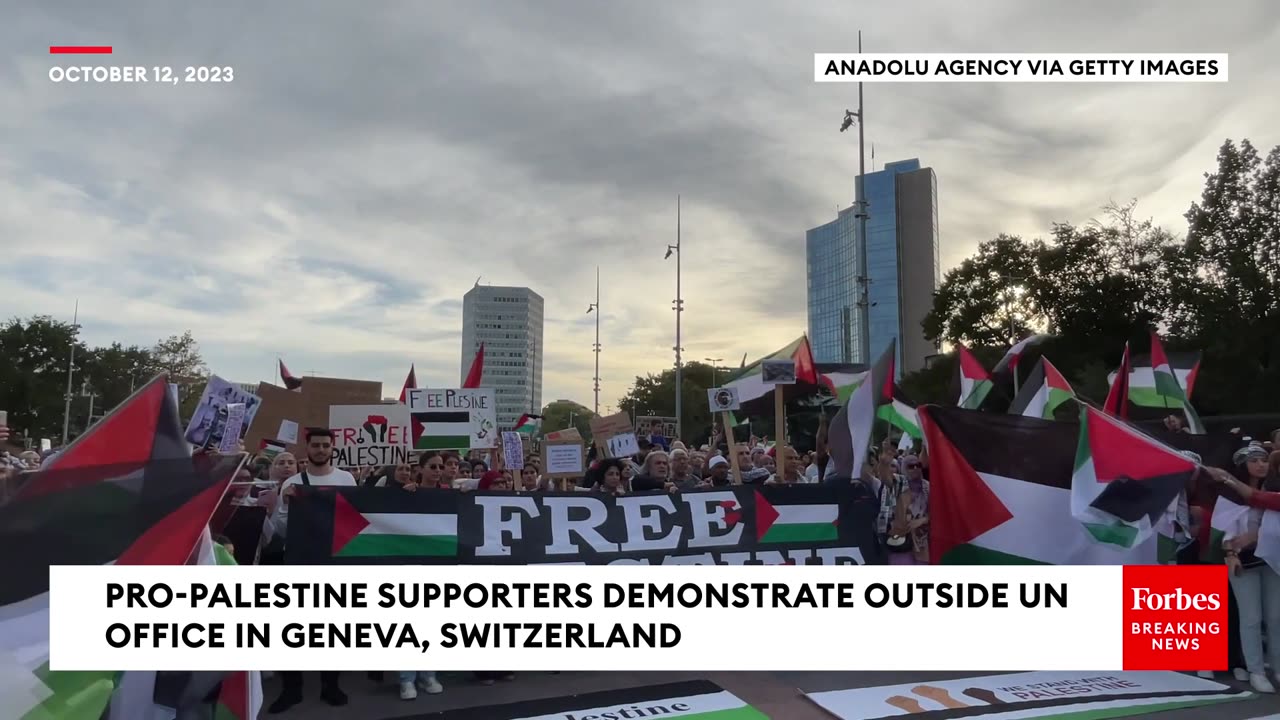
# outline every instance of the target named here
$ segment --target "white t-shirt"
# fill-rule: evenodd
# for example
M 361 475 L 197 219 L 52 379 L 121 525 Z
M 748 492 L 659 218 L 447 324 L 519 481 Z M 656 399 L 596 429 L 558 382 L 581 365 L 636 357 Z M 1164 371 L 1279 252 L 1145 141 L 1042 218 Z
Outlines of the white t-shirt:
M 284 481 L 279 490 L 280 498 L 271 519 L 273 534 L 283 537 L 287 532 L 288 509 L 288 498 L 284 495 L 286 488 L 292 485 L 302 485 L 301 472 Z M 331 472 L 324 475 L 317 475 L 308 471 L 308 479 L 311 486 L 356 486 L 357 484 L 353 476 L 345 470 L 334 468 Z
M 811 463 L 805 471 L 805 482 L 810 483 L 818 483 L 819 468 L 816 463 Z M 829 478 L 835 474 L 835 468 L 834 461 L 829 456 L 824 476 Z

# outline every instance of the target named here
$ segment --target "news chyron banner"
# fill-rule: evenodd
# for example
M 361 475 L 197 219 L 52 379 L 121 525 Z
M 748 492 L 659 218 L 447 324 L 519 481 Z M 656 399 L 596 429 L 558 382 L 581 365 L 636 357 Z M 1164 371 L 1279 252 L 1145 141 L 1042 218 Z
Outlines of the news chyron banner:
M 49 578 L 50 669 L 59 671 L 138 670 L 173 667 L 191 670 L 361 670 L 371 667 L 429 667 L 443 671 L 498 666 L 520 672 L 544 669 L 623 671 L 897 670 L 902 671 L 1067 671 L 1090 668 L 1090 672 L 1227 669 L 1227 568 L 1223 566 L 1042 566 L 726 565 L 564 564 L 552 565 L 343 564 L 252 566 L 52 566 Z
M 523 494 L 422 490 L 410 494 L 396 488 L 314 488 L 291 501 L 286 560 L 290 564 L 604 564 L 859 565 L 885 562 L 873 532 L 879 505 L 876 499 L 844 489 L 813 485 L 797 487 L 747 486 L 679 493 L 650 493 L 621 496 L 580 492 Z

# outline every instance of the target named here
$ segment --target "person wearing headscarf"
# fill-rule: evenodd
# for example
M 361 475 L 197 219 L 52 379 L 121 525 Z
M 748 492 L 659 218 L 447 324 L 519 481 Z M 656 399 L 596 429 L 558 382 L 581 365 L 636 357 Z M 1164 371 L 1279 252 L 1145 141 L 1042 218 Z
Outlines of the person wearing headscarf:
M 480 491 L 493 491 L 498 492 L 509 491 L 512 489 L 511 484 L 507 477 L 500 471 L 491 470 L 484 473 L 479 480 L 476 489 Z

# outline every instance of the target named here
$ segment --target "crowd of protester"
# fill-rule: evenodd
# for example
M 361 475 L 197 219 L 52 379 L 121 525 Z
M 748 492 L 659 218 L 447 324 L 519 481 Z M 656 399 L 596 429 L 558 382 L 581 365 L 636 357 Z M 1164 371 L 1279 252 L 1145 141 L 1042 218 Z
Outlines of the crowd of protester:
M 808 453 L 753 437 L 730 447 L 718 432 L 707 444 L 691 448 L 676 438 L 658 444 L 641 437 L 637 454 L 627 458 L 598 458 L 594 446 L 588 452 L 588 468 L 581 478 L 550 480 L 540 476 L 540 457 L 531 454 L 521 468 L 505 468 L 500 452 L 421 452 L 412 463 L 350 471 L 333 467 L 333 434 L 321 428 L 307 431 L 303 459 L 287 452 L 251 458 L 232 484 L 236 504 L 259 506 L 266 512 L 258 547 L 240 548 L 238 558 L 261 564 L 283 564 L 289 501 L 299 486 L 390 487 L 413 493 L 424 489 L 502 492 L 580 491 L 622 495 L 639 492 L 674 492 L 732 485 L 735 460 L 741 483 L 769 485 L 846 484 L 880 501 L 874 531 L 891 564 L 929 563 L 929 473 L 927 452 L 902 451 L 889 438 L 870 455 L 859 478 L 837 477 L 826 449 L 826 419 L 819 426 L 816 449 Z M 1248 507 L 1247 530 L 1221 547 L 1225 563 L 1230 566 L 1230 666 L 1236 679 L 1263 693 L 1275 693 L 1266 671 L 1280 669 L 1280 576 L 1257 553 L 1264 510 L 1280 510 L 1280 430 L 1267 441 L 1250 441 L 1233 455 L 1231 468 L 1202 468 L 1172 513 L 1181 564 L 1206 562 L 1213 506 L 1221 496 Z M 47 456 L 30 451 L 0 455 L 0 483 L 9 493 L 22 473 L 37 471 Z M 401 700 L 414 700 L 419 692 L 436 695 L 445 689 L 434 671 L 402 669 L 397 675 Z M 302 673 L 286 672 L 281 673 L 281 692 L 268 711 L 282 713 L 302 700 Z M 320 673 L 320 698 L 330 705 L 347 704 L 337 671 Z M 513 672 L 474 672 L 475 681 L 486 684 L 516 679 Z M 0 426 L 0 443 L 7 439 L 8 429 Z M 369 677 L 380 682 L 384 673 L 374 671 Z M 1201 677 L 1212 678 L 1215 673 L 1202 670 Z

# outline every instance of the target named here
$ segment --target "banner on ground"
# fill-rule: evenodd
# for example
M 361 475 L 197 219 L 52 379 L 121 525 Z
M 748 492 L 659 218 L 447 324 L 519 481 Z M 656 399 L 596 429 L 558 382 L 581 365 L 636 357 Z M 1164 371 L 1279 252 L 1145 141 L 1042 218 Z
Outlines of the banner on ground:
M 421 450 L 447 450 L 490 449 L 497 446 L 498 436 L 496 409 L 496 394 L 494 388 L 438 389 L 408 389 L 407 402 L 414 426 L 413 448 Z
M 1174 672 L 1157 671 L 1112 673 L 1082 672 L 1028 672 L 811 693 L 807 697 L 840 720 L 879 720 L 908 716 L 922 720 L 1022 718 L 1113 718 L 1142 715 L 1251 698 L 1252 694 L 1216 682 Z
M 336 405 L 329 408 L 329 427 L 334 435 L 334 466 L 341 468 L 386 467 L 408 462 L 410 443 L 410 429 L 409 412 L 405 405 L 396 404 L 357 405 Z
M 229 414 L 228 406 L 232 404 L 244 404 L 244 413 L 239 435 L 236 439 L 240 439 L 251 424 L 261 404 L 261 398 L 215 375 L 209 379 L 185 432 L 185 438 L 191 444 L 202 447 L 217 447 L 221 445 Z
M 636 718 L 661 718 L 665 720 L 768 720 L 768 716 L 711 682 L 699 680 L 672 684 L 652 685 L 569 696 L 528 700 L 509 704 L 445 711 L 428 716 L 430 720 L 474 720 L 479 717 L 488 720 L 578 720 Z
M 398 489 L 364 488 L 305 491 L 291 503 L 288 531 L 288 562 L 294 564 L 562 564 L 876 564 L 883 562 L 872 530 L 879 503 L 844 489 L 821 486 L 779 487 L 765 486 L 623 496 L 569 492 L 529 494 L 429 491 L 407 494 Z

